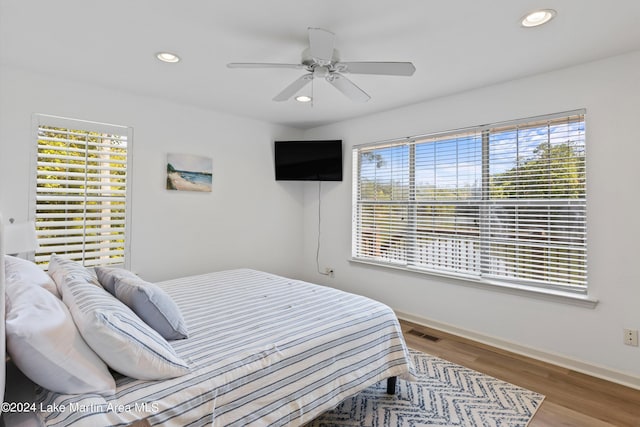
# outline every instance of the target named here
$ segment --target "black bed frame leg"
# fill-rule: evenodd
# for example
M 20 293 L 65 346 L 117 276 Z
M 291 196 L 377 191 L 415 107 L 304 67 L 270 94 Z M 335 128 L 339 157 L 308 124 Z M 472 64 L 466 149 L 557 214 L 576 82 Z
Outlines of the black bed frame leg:
M 387 380 L 387 388 L 386 393 L 390 395 L 394 395 L 396 391 L 396 386 L 397 378 L 398 377 L 394 376 L 393 377 L 389 377 Z

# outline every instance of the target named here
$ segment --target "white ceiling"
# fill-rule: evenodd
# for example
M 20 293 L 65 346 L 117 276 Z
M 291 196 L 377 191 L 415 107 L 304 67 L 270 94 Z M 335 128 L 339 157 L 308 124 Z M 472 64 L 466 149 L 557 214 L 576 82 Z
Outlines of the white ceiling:
M 301 128 L 306 128 L 377 112 L 483 86 L 640 49 L 640 0 L 219 0 L 0 0 L 0 63 L 121 90 Z M 296 63 L 307 44 L 307 27 L 322 27 L 337 34 L 336 47 L 345 61 L 412 61 L 417 69 L 412 77 L 349 75 L 350 79 L 373 97 L 365 104 L 354 103 L 321 79 L 313 82 L 314 106 L 291 100 L 280 104 L 271 99 L 305 71 L 288 69 L 227 69 L 228 62 L 267 62 Z M 540 8 L 554 8 L 558 13 L 555 19 L 541 28 L 525 29 L 518 22 L 525 13 Z M 158 62 L 153 54 L 166 50 L 180 54 L 182 62 L 172 65 Z

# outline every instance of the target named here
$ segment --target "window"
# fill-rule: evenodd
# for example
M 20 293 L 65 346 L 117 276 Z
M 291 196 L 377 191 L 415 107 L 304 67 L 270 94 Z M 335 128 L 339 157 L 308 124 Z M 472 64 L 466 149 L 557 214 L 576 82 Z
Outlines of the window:
M 586 294 L 587 279 L 585 137 L 585 111 L 572 112 L 375 144 L 355 146 L 353 152 L 353 259 L 390 266 L 448 275 L 502 285 L 552 289 Z
M 128 151 L 131 147 L 131 128 L 74 120 L 42 115 L 35 115 L 34 126 L 37 150 L 35 170 L 35 195 L 32 212 L 35 216 L 37 234 L 40 247 L 36 254 L 36 263 L 47 264 L 52 253 L 66 256 L 87 266 L 122 264 L 128 267 L 128 230 L 127 223 L 128 185 L 127 180 L 130 158 Z

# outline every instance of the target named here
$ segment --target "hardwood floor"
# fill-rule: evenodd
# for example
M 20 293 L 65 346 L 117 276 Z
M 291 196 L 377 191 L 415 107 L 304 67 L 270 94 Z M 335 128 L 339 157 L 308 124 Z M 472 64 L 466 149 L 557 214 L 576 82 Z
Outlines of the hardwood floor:
M 625 426 L 640 427 L 640 391 L 586 375 L 580 373 L 449 334 L 405 321 L 400 322 L 409 347 L 453 362 L 542 394 L 546 396 L 545 400 L 530 423 L 528 427 L 547 427 L 570 426 L 582 427 Z M 416 332 L 428 335 L 420 337 Z M 429 337 L 437 338 L 437 341 L 430 340 Z

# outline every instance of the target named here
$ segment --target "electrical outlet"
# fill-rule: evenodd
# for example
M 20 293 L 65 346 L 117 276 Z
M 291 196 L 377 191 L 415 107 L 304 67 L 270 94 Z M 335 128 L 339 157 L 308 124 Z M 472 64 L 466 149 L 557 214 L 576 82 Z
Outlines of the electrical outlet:
M 634 346 L 638 346 L 638 330 L 628 329 L 624 329 L 624 343 L 625 345 Z
M 333 278 L 334 272 L 333 268 L 329 267 L 325 267 L 325 275 L 327 275 Z

